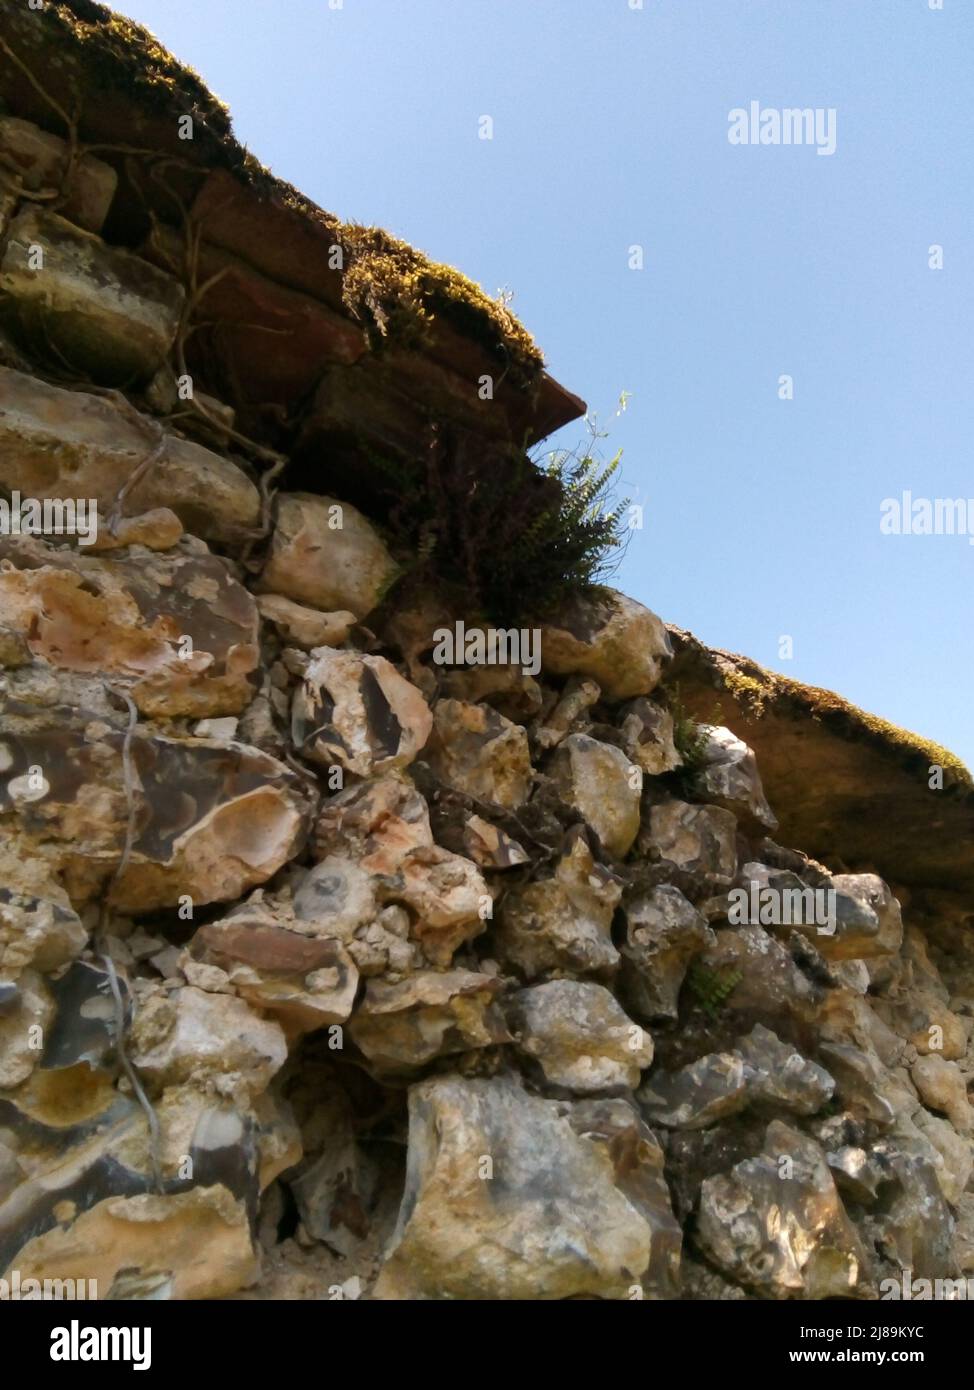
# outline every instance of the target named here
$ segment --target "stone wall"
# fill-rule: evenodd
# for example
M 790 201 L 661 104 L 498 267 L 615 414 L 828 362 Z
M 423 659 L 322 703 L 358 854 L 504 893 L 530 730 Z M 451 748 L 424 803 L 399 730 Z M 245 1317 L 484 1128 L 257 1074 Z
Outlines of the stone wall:
M 944 818 L 969 815 L 970 779 L 952 769 L 943 801 L 927 800 L 892 740 L 828 751 L 818 708 L 795 699 L 766 723 L 731 702 L 726 726 L 699 722 L 722 661 L 613 590 L 576 593 L 538 627 L 539 648 L 502 662 L 488 639 L 470 663 L 447 635 L 485 635 L 457 592 L 420 582 L 377 520 L 354 506 L 354 448 L 422 449 L 431 414 L 485 442 L 543 435 L 582 408 L 475 299 L 449 323 L 441 266 L 423 269 L 437 328 L 419 344 L 398 340 L 331 283 L 327 249 L 365 244 L 243 165 L 218 112 L 130 26 L 121 45 L 100 7 L 76 0 L 2 28 L 10 112 L 0 117 L 0 488 L 22 526 L 0 540 L 0 1277 L 95 1280 L 101 1297 L 641 1298 L 878 1298 L 888 1282 L 974 1275 L 971 1078 L 974 971 L 965 844 L 954 855 L 933 850 Z M 878 778 L 906 853 L 883 863 L 883 835 L 864 842 L 855 807 L 856 766 L 864 798 Z M 498 364 L 497 332 L 521 353 L 522 379 L 482 410 L 477 386 Z M 202 127 L 165 199 L 176 121 L 190 109 Z M 97 533 L 50 533 L 66 504 L 94 501 Z M 72 79 L 98 98 L 70 129 L 54 128 Z M 115 80 L 126 63 L 172 77 L 161 98 Z M 769 804 L 755 755 L 738 734 L 751 720 L 774 773 Z M 802 765 L 776 755 L 786 742 L 818 751 Z M 52 84 L 46 107 L 27 70 Z

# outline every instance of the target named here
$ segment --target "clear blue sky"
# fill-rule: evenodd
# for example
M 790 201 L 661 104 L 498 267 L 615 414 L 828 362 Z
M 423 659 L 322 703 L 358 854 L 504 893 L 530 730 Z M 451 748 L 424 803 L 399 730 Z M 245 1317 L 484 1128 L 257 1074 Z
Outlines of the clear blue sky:
M 342 217 L 381 225 L 476 278 L 490 291 L 513 289 L 513 307 L 544 348 L 553 374 L 586 399 L 624 450 L 624 488 L 646 507 L 645 519 L 614 582 L 667 618 L 798 679 L 837 690 L 860 705 L 946 744 L 974 765 L 973 547 L 964 536 L 881 536 L 880 501 L 908 489 L 917 497 L 974 498 L 972 301 L 974 0 L 946 0 L 939 12 L 922 0 L 645 0 L 641 11 L 624 0 L 347 0 L 336 10 L 325 0 L 125 0 L 118 7 L 147 26 L 231 105 L 237 136 L 281 176 Z M 749 106 L 836 108 L 837 150 L 828 158 L 807 147 L 733 147 L 727 140 L 729 110 Z M 928 246 L 944 246 L 944 270 L 928 269 Z M 629 270 L 629 246 L 644 246 L 645 269 Z M 794 377 L 794 400 L 778 399 L 780 375 Z M 478 139 L 480 116 L 493 117 L 494 140 Z M 626 414 L 611 419 L 620 391 L 633 393 Z M 779 660 L 779 637 L 793 638 L 794 659 Z

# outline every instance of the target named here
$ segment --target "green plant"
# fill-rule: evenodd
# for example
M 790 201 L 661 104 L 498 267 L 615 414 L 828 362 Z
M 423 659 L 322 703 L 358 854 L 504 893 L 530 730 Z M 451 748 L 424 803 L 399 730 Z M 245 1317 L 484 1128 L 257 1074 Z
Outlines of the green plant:
M 698 962 L 694 962 L 688 971 L 685 983 L 705 1014 L 712 1020 L 716 1020 L 721 1010 L 732 992 L 743 977 L 739 968 L 726 971 L 711 971 Z
M 572 590 L 597 584 L 609 571 L 613 554 L 624 543 L 620 517 L 627 503 L 609 506 L 620 453 L 604 463 L 596 449 L 560 451 L 539 464 L 525 451 L 489 444 L 464 432 L 433 425 L 428 450 L 423 458 L 394 459 L 369 456 L 386 522 L 396 542 L 450 584 L 461 587 L 472 610 L 500 622 L 541 615 Z
M 673 734 L 674 745 L 682 760 L 681 781 L 689 785 L 704 764 L 708 738 L 701 725 L 696 722 L 687 710 L 683 702 L 679 682 L 673 688 L 669 698 L 669 705 L 674 727 Z

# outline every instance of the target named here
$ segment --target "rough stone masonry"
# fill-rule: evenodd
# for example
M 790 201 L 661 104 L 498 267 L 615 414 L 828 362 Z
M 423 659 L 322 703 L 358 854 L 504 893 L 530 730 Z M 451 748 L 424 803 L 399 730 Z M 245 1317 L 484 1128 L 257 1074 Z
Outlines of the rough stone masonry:
M 89 0 L 49 0 L 42 10 L 4 7 L 0 30 L 0 490 L 36 501 L 96 500 L 97 537 L 6 532 L 0 542 L 0 1280 L 80 1280 L 101 1297 L 453 1299 L 876 1299 L 888 1279 L 952 1279 L 974 1273 L 973 1113 L 967 1095 L 974 1068 L 974 790 L 951 756 L 845 704 L 698 643 L 619 592 L 575 592 L 540 625 L 540 663 L 437 661 L 437 635 L 478 628 L 457 591 L 423 582 L 369 509 L 368 459 L 420 451 L 436 419 L 488 456 L 508 440 L 536 442 L 585 409 L 550 377 L 520 324 L 462 277 L 375 231 L 345 226 L 275 180 L 235 143 L 224 108 L 144 32 Z

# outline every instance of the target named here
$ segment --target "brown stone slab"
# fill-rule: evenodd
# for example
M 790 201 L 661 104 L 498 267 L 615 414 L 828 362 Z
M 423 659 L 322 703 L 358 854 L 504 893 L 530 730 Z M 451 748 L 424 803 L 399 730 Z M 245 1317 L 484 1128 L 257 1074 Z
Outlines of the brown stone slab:
M 688 631 L 669 627 L 677 654 L 666 681 L 699 721 L 712 722 L 718 704 L 721 719 L 755 751 L 766 795 L 781 823 L 774 839 L 785 846 L 799 846 L 833 867 L 837 861 L 851 870 L 873 869 L 893 884 L 971 892 L 974 887 L 974 789 L 969 771 L 948 751 L 860 710 L 832 692 L 804 685 L 766 670 L 750 659 L 704 646 Z M 943 790 L 930 789 L 930 769 L 943 767 Z

